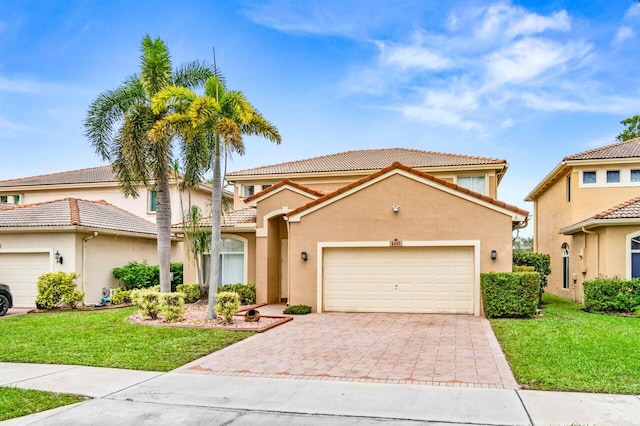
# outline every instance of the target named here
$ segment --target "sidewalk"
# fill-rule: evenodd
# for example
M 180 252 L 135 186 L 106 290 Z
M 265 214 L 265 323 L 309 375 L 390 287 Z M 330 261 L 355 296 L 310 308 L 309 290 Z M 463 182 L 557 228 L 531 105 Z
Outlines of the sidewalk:
M 134 424 L 152 425 L 173 424 L 223 424 L 238 425 L 271 424 L 299 425 L 344 424 L 350 425 L 411 424 L 426 422 L 457 424 L 522 425 L 570 424 L 627 425 L 638 424 L 640 417 L 640 397 L 636 396 L 529 391 L 519 390 L 434 387 L 421 385 L 386 384 L 225 376 L 146 372 L 91 367 L 0 363 L 0 385 L 88 395 L 96 399 L 78 404 L 3 422 L 3 425 L 33 425 L 81 424 L 91 425 Z

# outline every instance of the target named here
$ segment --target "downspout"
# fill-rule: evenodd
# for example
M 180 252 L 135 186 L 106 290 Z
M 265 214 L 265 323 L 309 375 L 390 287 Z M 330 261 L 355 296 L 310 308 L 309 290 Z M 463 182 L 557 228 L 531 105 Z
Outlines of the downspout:
M 290 224 L 286 215 L 283 218 L 285 221 L 287 228 L 287 235 L 288 247 L 287 252 L 288 256 L 287 263 L 287 299 L 286 306 L 290 306 L 290 293 L 291 285 L 290 287 L 291 275 L 291 258 L 292 260 L 291 251 L 291 243 Z
M 585 235 L 583 246 L 583 255 L 586 262 L 586 250 L 587 234 L 595 235 L 596 241 L 595 258 L 596 256 L 596 273 L 595 278 L 598 278 L 600 276 L 599 269 L 600 260 L 599 253 L 599 232 L 589 231 L 584 226 L 580 229 Z M 574 301 L 575 299 L 575 288 L 574 290 Z
M 97 237 L 99 232 L 95 231 L 94 230 L 93 235 L 92 235 L 83 239 L 82 254 L 82 268 L 81 272 L 82 280 L 82 287 L 81 291 L 84 292 L 85 290 L 85 286 L 86 278 L 85 274 L 86 264 L 86 243 L 90 240 Z

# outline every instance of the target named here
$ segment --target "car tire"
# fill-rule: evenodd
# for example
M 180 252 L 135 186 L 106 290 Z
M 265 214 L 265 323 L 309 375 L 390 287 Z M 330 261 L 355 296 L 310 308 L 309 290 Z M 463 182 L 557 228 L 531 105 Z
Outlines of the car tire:
M 4 316 L 7 312 L 9 308 L 9 299 L 4 295 L 0 294 L 0 316 Z

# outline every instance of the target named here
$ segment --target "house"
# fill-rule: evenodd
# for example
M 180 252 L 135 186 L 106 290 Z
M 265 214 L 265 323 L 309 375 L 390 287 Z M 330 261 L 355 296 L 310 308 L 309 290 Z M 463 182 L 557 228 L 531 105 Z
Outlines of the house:
M 616 143 L 565 157 L 527 196 L 526 201 L 533 201 L 535 222 L 534 231 L 535 251 L 550 254 L 552 272 L 550 276 L 547 291 L 565 298 L 583 302 L 583 281 L 600 277 L 638 278 L 640 274 L 640 138 Z
M 222 239 L 221 270 L 217 283 L 248 282 L 256 284 L 258 302 L 276 303 L 280 301 L 311 306 L 314 311 L 395 312 L 443 312 L 481 314 L 479 275 L 487 271 L 511 271 L 511 252 L 512 230 L 526 225 L 528 212 L 497 200 L 497 188 L 508 166 L 505 160 L 395 148 L 353 151 L 228 173 L 226 179 L 234 185 L 234 209 L 222 217 Z M 185 260 L 185 281 L 195 281 L 193 262 Z
M 30 307 L 35 305 L 37 277 L 46 272 L 64 271 L 79 273 L 78 287 L 86 293 L 85 303 L 98 303 L 102 297 L 102 288 L 114 288 L 119 285 L 112 274 L 112 269 L 134 261 L 146 260 L 151 264 L 157 264 L 156 209 L 156 195 L 152 188 L 139 187 L 139 198 L 124 198 L 110 165 L 97 167 L 0 181 L 0 282 L 10 285 L 14 294 L 16 306 Z M 182 221 L 181 209 L 195 204 L 206 212 L 212 190 L 207 184 L 181 193 L 176 182 L 172 180 L 170 188 L 173 223 Z M 181 262 L 184 251 L 179 238 L 172 240 L 172 261 Z M 61 262 L 55 254 L 62 256 Z
M 112 274 L 113 268 L 121 266 L 132 260 L 147 260 L 151 263 L 157 263 L 156 231 L 155 224 L 104 201 L 91 201 L 72 198 L 25 205 L 14 205 L 0 208 L 0 281 L 10 285 L 16 307 L 34 307 L 37 294 L 36 281 L 42 273 L 62 271 L 78 273 L 77 285 L 80 290 L 85 292 L 85 303 L 98 303 L 103 295 L 103 288 L 113 288 L 119 286 Z M 178 245 L 179 241 L 176 237 L 172 242 L 172 251 L 177 252 L 182 249 Z

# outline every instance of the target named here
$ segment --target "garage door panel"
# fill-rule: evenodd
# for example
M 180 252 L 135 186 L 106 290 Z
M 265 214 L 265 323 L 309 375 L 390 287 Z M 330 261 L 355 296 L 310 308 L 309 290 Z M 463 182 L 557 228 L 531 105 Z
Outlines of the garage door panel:
M 474 247 L 386 247 L 384 248 L 325 248 L 323 258 L 324 277 L 323 282 L 323 307 L 325 311 L 396 312 L 434 312 L 473 313 L 474 283 Z
M 19 307 L 34 307 L 37 294 L 37 288 L 36 284 L 39 276 L 46 272 L 50 272 L 50 258 L 49 253 L 0 253 L 0 283 L 4 283 L 10 286 L 13 298 L 14 306 Z

